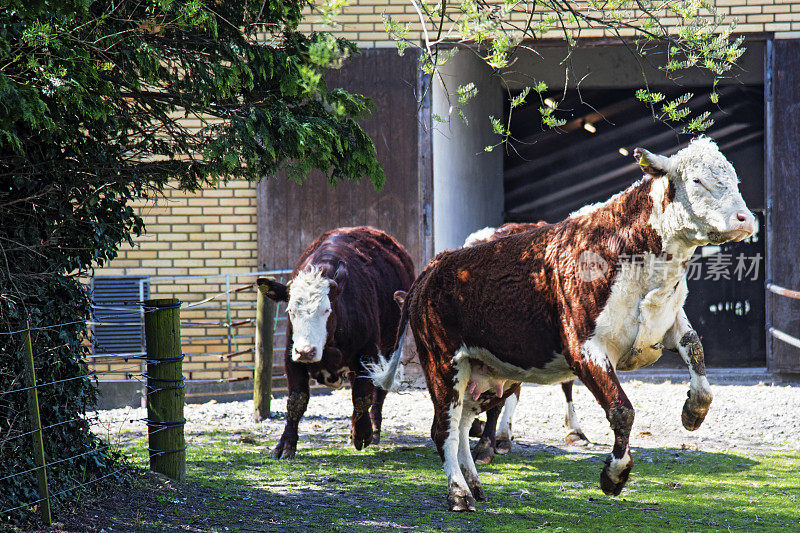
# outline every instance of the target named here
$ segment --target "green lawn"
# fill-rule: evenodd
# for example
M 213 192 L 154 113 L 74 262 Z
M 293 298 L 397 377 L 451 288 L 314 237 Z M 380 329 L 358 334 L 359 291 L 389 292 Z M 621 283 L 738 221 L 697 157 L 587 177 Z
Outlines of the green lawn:
M 192 437 L 187 456 L 187 479 L 205 490 L 204 500 L 217 501 L 208 506 L 209 517 L 222 529 L 249 531 L 328 531 L 432 530 L 519 531 L 530 529 L 584 531 L 630 530 L 637 531 L 800 531 L 800 451 L 746 456 L 675 449 L 634 449 L 635 466 L 630 480 L 620 497 L 606 497 L 599 489 L 599 475 L 606 452 L 573 452 L 569 447 L 532 449 L 517 446 L 512 454 L 498 457 L 493 464 L 479 469 L 489 502 L 480 502 L 476 513 L 458 514 L 445 511 L 445 481 L 439 458 L 430 445 L 403 446 L 383 445 L 360 452 L 343 446 L 299 450 L 297 460 L 274 462 L 268 452 L 274 441 L 262 442 L 233 433 L 220 432 Z M 136 466 L 146 467 L 145 439 L 132 439 L 121 448 Z

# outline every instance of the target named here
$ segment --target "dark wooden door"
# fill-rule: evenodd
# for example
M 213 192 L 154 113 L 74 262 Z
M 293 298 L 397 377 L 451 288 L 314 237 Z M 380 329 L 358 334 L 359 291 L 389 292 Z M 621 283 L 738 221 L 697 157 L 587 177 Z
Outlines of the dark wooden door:
M 263 179 L 258 187 L 258 229 L 259 249 L 258 262 L 260 270 L 291 268 L 304 249 L 323 231 L 342 226 L 369 225 L 382 229 L 396 238 L 407 248 L 419 270 L 430 257 L 431 239 L 422 215 L 428 192 L 426 188 L 430 175 L 428 154 L 424 142 L 420 142 L 420 111 L 415 97 L 418 92 L 418 56 L 410 51 L 401 57 L 395 49 L 369 49 L 350 59 L 341 70 L 329 72 L 327 79 L 330 87 L 338 86 L 371 97 L 375 105 L 371 117 L 363 122 L 363 127 L 375 144 L 378 159 L 385 169 L 386 183 L 382 192 L 376 192 L 371 183 L 340 183 L 334 189 L 320 173 L 311 174 L 301 186 L 280 176 Z
M 788 39 L 771 41 L 767 48 L 767 99 L 768 115 L 766 204 L 767 208 L 767 281 L 779 286 L 800 291 L 800 150 L 800 54 L 800 39 Z M 767 291 L 767 329 L 774 328 L 800 339 L 800 300 Z M 768 365 L 773 372 L 800 373 L 800 349 L 772 335 L 767 335 Z

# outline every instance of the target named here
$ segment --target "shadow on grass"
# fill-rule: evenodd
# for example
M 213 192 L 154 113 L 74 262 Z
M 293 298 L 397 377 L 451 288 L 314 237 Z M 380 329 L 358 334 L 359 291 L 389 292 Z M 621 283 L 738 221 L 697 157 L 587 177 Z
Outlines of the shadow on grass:
M 262 449 L 215 450 L 209 454 L 197 449 L 190 457 L 189 475 L 192 480 L 211 489 L 225 501 L 237 501 L 227 512 L 237 520 L 245 519 L 251 529 L 301 531 L 311 528 L 347 531 L 375 531 L 417 528 L 424 530 L 511 531 L 533 528 L 602 531 L 610 529 L 723 530 L 730 528 L 782 531 L 800 525 L 800 514 L 791 499 L 800 499 L 796 456 L 769 456 L 763 461 L 731 454 L 673 449 L 634 449 L 634 473 L 620 498 L 605 497 L 599 489 L 599 476 L 606 453 L 578 451 L 554 447 L 527 450 L 524 457 L 514 454 L 498 457 L 493 464 L 479 469 L 484 489 L 491 501 L 479 504 L 478 513 L 454 514 L 445 510 L 446 484 L 438 456 L 430 446 L 408 446 L 370 447 L 359 453 L 349 446 L 299 450 L 297 460 L 275 461 L 268 456 L 269 446 Z

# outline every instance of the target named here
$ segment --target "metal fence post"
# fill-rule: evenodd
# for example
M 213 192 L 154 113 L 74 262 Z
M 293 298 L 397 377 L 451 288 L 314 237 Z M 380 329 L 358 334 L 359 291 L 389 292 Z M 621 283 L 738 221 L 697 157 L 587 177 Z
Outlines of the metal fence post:
M 27 378 L 29 415 L 32 433 L 31 434 L 36 467 L 41 515 L 45 525 L 51 526 L 51 513 L 49 492 L 41 426 L 41 420 L 40 415 L 34 362 L 32 348 L 30 328 L 25 332 L 26 366 L 26 374 Z
M 185 452 L 186 448 L 184 432 L 185 421 L 184 414 L 185 382 L 182 372 L 182 358 L 180 327 L 180 301 L 176 299 L 155 299 L 145 301 L 145 324 L 147 367 L 147 417 L 150 469 L 182 482 L 185 478 Z
M 275 325 L 274 319 L 276 308 L 276 303 L 265 295 L 268 289 L 265 278 L 258 278 L 257 283 L 257 308 L 255 340 L 254 399 L 254 420 L 258 422 L 270 418 L 272 385 L 273 349 L 273 341 Z

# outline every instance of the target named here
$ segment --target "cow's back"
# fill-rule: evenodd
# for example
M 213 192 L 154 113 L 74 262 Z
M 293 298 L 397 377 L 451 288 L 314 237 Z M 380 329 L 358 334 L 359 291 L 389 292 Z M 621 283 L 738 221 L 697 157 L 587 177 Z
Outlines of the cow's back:
M 561 349 L 556 298 L 544 258 L 544 252 L 553 226 L 547 225 L 526 232 L 460 249 L 443 252 L 434 259 L 416 281 L 409 297 L 410 311 L 415 332 L 442 325 L 455 350 L 462 346 L 484 348 L 503 361 L 524 369 L 545 367 Z M 526 320 L 514 320 L 526 316 Z

